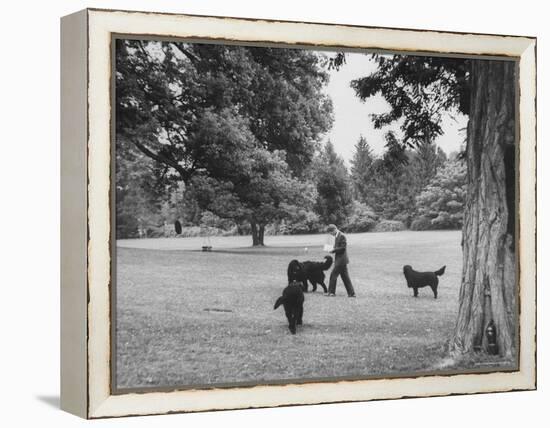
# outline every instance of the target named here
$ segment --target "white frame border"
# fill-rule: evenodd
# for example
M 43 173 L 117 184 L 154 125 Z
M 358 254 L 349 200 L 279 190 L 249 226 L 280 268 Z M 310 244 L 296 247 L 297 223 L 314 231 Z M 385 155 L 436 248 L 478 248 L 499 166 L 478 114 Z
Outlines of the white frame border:
M 88 190 L 88 221 L 89 229 L 88 252 L 88 418 L 198 411 L 383 399 L 535 389 L 536 385 L 536 152 L 536 39 L 523 37 L 463 34 L 442 32 L 255 20 L 138 12 L 107 11 L 90 9 L 88 13 Z M 520 364 L 519 371 L 507 373 L 473 374 L 314 383 L 166 392 L 148 392 L 110 395 L 110 176 L 111 136 L 110 115 L 111 33 L 189 38 L 324 46 L 329 47 L 375 49 L 450 54 L 508 56 L 520 58 L 519 146 L 520 230 Z

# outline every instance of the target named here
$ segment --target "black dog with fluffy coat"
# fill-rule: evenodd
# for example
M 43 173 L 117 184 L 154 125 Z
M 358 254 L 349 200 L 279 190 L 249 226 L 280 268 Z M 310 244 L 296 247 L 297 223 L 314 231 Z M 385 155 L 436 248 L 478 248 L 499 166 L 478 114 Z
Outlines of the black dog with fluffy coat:
M 302 325 L 303 309 L 304 296 L 301 283 L 297 281 L 292 281 L 283 291 L 282 296 L 278 298 L 273 308 L 276 309 L 282 304 L 284 307 L 285 312 L 289 325 L 289 329 L 292 334 L 296 334 L 296 325 Z
M 410 288 L 413 288 L 414 293 L 414 297 L 418 297 L 418 288 L 421 288 L 427 286 L 431 287 L 435 298 L 437 298 L 438 277 L 444 274 L 446 266 L 444 266 L 438 270 L 434 272 L 418 272 L 412 269 L 411 265 L 405 265 L 403 268 L 403 272 L 407 282 L 407 286 Z
M 321 285 L 321 286 L 326 294 L 328 292 L 327 288 L 324 282 L 325 278 L 324 271 L 328 270 L 332 265 L 333 260 L 331 256 L 327 255 L 324 262 L 317 262 L 307 261 L 302 263 L 303 266 L 305 279 L 303 281 L 304 291 L 307 292 L 308 290 L 308 280 L 312 285 L 312 292 L 315 292 L 317 289 L 317 284 Z
M 314 293 L 317 289 L 317 285 L 321 285 L 321 286 L 326 294 L 327 288 L 324 282 L 325 278 L 324 271 L 329 269 L 332 265 L 333 260 L 331 256 L 327 255 L 324 262 L 316 262 L 310 261 L 300 262 L 297 260 L 292 260 L 289 264 L 287 272 L 288 280 L 289 284 L 294 281 L 302 282 L 302 288 L 304 292 L 308 292 L 308 280 L 312 285 L 312 290 Z
M 291 283 L 296 281 L 302 283 L 305 278 L 305 274 L 304 267 L 302 263 L 295 259 L 289 263 L 287 270 L 288 284 L 290 285 Z

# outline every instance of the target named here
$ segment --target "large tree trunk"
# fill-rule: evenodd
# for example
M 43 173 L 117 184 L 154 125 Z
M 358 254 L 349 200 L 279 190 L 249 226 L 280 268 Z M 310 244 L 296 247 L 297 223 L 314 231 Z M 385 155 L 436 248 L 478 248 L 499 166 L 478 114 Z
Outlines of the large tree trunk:
M 259 224 L 255 222 L 251 222 L 251 230 L 253 242 L 253 246 L 264 246 L 264 237 L 265 225 L 263 224 Z
M 458 316 L 455 328 L 450 344 L 450 350 L 454 355 L 487 349 L 486 327 L 492 319 L 496 326 L 499 355 L 509 358 L 514 357 L 517 344 L 517 323 L 515 233 L 515 64 L 511 61 L 472 61 L 472 88 L 469 120 L 467 135 L 468 195 L 465 210 L 462 244 L 463 248 L 463 267 Z

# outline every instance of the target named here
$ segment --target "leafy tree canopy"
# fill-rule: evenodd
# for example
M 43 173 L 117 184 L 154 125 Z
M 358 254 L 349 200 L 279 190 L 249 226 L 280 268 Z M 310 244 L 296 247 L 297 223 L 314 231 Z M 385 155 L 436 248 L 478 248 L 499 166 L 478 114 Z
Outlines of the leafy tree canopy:
M 127 153 L 137 151 L 164 167 L 157 179 L 184 181 L 187 193 L 193 191 L 200 206 L 221 216 L 247 220 L 262 227 L 270 221 L 284 216 L 307 185 L 300 181 L 319 146 L 320 139 L 332 126 L 332 103 L 323 90 L 328 81 L 328 74 L 323 70 L 328 60 L 320 54 L 307 50 L 266 48 L 192 43 L 131 40 L 116 40 L 116 131 L 117 149 Z
M 292 214 L 300 206 L 312 205 L 314 190 L 310 184 L 293 177 L 285 160 L 285 153 L 281 151 L 271 152 L 262 148 L 254 148 L 243 158 L 236 162 L 234 172 L 231 177 L 225 179 L 217 178 L 204 174 L 197 174 L 190 183 L 199 205 L 224 218 L 231 218 L 238 222 L 247 221 L 254 224 L 265 225 L 276 220 L 282 219 Z
M 413 147 L 424 141 L 432 142 L 435 137 L 442 134 L 441 121 L 445 113 L 460 112 L 468 115 L 470 94 L 469 77 L 469 60 L 427 56 L 423 57 L 407 55 L 384 55 L 374 54 L 373 58 L 378 66 L 376 71 L 370 75 L 352 81 L 351 85 L 358 97 L 363 100 L 380 93 L 391 107 L 390 112 L 373 115 L 374 127 L 380 128 L 400 120 L 403 137 L 402 143 L 406 146 Z
M 325 59 L 309 50 L 261 48 L 236 46 L 131 40 L 117 40 L 116 71 L 116 119 L 117 145 L 131 145 L 156 161 L 166 165 L 187 183 L 197 171 L 210 173 L 214 169 L 219 176 L 224 166 L 210 156 L 212 150 L 217 151 L 221 145 L 229 152 L 243 149 L 243 132 L 230 132 L 221 140 L 219 129 L 247 128 L 250 137 L 246 149 L 258 146 L 270 151 L 283 150 L 292 172 L 299 175 L 312 158 L 320 137 L 332 125 L 332 107 L 330 99 L 321 92 L 329 79 L 322 66 Z M 209 128 L 204 126 L 214 122 L 218 123 L 213 135 L 209 135 Z M 217 147 L 204 147 L 212 144 Z

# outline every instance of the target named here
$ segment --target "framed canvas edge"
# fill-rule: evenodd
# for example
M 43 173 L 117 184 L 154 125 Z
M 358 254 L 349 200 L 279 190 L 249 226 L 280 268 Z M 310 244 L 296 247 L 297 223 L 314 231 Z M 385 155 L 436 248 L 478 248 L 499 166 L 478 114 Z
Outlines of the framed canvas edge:
M 87 338 L 87 417 L 94 418 L 294 405 L 449 395 L 536 389 L 536 140 L 536 38 L 376 28 L 289 22 L 135 12 L 108 11 L 89 9 L 87 13 L 88 52 L 87 59 L 89 64 L 87 93 L 88 109 L 87 161 L 88 187 L 88 256 L 87 282 L 89 299 L 87 310 L 88 333 Z M 509 373 L 472 374 L 350 381 L 162 392 L 149 392 L 112 395 L 110 387 L 110 198 L 110 58 L 110 41 L 113 33 L 253 42 L 298 45 L 369 49 L 440 54 L 485 55 L 508 57 L 519 60 L 519 172 L 519 199 L 520 327 L 520 358 L 518 371 Z M 406 49 L 398 49 L 401 40 Z
M 60 408 L 81 417 L 88 417 L 87 328 L 87 174 L 87 84 L 88 80 L 87 63 L 87 11 L 81 11 L 62 18 L 60 24 L 60 49 L 61 53 L 60 82 L 60 140 L 60 215 L 61 219 L 60 248 Z

